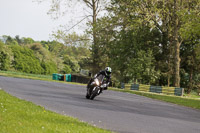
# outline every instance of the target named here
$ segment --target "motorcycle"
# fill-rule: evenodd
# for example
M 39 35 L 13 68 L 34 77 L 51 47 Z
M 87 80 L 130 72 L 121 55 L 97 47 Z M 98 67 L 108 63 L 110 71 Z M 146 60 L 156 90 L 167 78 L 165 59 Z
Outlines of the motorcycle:
M 94 78 L 93 80 L 92 78 L 92 81 L 87 89 L 86 98 L 89 99 L 93 100 L 96 96 L 100 95 L 100 94 L 105 86 L 105 84 L 103 84 L 104 75 L 103 77 L 103 75 L 99 75 L 99 76 Z

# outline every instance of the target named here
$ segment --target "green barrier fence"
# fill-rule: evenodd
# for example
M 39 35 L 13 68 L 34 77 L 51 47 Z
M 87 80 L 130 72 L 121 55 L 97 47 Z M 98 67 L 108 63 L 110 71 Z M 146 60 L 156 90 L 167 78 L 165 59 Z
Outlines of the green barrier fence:
M 139 90 L 139 84 L 132 84 L 131 86 L 131 90 Z
M 58 80 L 58 76 L 57 75 L 59 74 L 55 73 L 53 74 L 52 75 L 52 79 L 54 80 Z
M 158 93 L 162 93 L 162 87 L 160 86 L 150 86 L 150 92 Z
M 58 80 L 60 81 L 64 81 L 64 75 L 60 74 L 56 75 L 58 76 Z
M 178 96 L 182 96 L 183 94 L 184 89 L 182 88 L 175 88 L 174 93 L 174 94 Z
M 70 82 L 74 82 L 87 84 L 89 81 L 91 77 L 87 76 L 84 76 L 76 74 L 63 74 L 65 75 L 61 74 L 54 73 L 53 75 L 52 73 L 52 79 L 55 80 L 63 81 Z
M 65 74 L 65 81 L 70 82 L 72 81 L 72 77 L 71 74 Z
M 64 75 L 55 73 L 53 74 L 52 75 L 52 79 L 55 80 L 64 81 Z
M 182 96 L 183 94 L 184 89 L 182 88 L 171 87 L 157 86 L 148 85 L 138 84 L 129 84 L 121 83 L 121 88 L 127 90 L 131 90 L 142 91 L 146 92 L 159 93 L 167 94 L 171 95 Z

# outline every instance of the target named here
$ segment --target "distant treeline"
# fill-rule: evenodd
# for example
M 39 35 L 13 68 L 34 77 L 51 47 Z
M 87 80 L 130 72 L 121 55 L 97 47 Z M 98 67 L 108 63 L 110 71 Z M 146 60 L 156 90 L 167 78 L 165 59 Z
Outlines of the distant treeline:
M 89 55 L 90 54 L 89 49 L 81 46 L 67 46 L 63 44 L 56 41 L 35 41 L 31 38 L 27 38 L 16 36 L 13 38 L 9 36 L 5 36 L 0 37 L 0 70 L 5 70 L 18 71 L 27 73 L 40 74 L 64 73 L 79 72 L 80 67 L 84 68 L 84 62 Z

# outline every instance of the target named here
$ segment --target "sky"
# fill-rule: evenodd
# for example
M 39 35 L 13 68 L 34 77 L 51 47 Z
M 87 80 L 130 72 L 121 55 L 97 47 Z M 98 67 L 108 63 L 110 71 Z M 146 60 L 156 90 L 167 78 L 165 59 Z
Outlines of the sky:
M 46 40 L 52 40 L 51 35 L 54 31 L 59 28 L 60 25 L 65 25 L 70 21 L 70 17 L 68 16 L 60 18 L 57 20 L 53 20 L 51 16 L 46 14 L 50 8 L 50 3 L 45 2 L 38 4 L 37 2 L 33 2 L 33 0 L 0 0 L 0 36 L 4 35 L 8 35 L 14 38 L 17 34 L 21 37 L 30 37 L 36 41 Z M 73 14 L 70 15 L 73 16 Z

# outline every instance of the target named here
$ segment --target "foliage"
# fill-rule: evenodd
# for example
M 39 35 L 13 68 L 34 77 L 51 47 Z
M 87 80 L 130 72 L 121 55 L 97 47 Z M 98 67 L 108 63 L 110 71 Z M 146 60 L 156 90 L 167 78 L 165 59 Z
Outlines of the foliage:
M 7 70 L 9 66 L 8 65 L 9 59 L 8 61 L 8 56 L 5 52 L 1 51 L 0 54 L 0 70 Z
M 129 70 L 131 77 L 135 79 L 140 80 L 141 83 L 146 84 L 155 84 L 156 80 L 159 79 L 159 71 L 158 73 L 155 69 L 155 65 L 154 67 L 155 60 L 154 58 L 151 50 L 149 50 L 146 52 L 142 50 L 137 52 L 137 57 L 133 58 L 130 63 Z
M 54 44 L 49 46 L 50 50 L 53 49 L 54 49 L 52 52 L 61 57 L 62 57 L 63 61 L 63 64 L 68 65 L 74 73 L 75 72 L 79 72 L 80 70 L 80 65 L 81 61 L 83 63 L 85 59 L 85 58 L 89 57 L 91 52 L 90 53 L 89 46 L 90 48 L 90 43 L 88 37 L 85 35 L 78 35 L 75 33 L 70 34 L 66 35 L 61 31 L 58 31 L 58 32 L 54 34 L 55 39 L 58 40 L 59 40 L 65 44 Z M 59 52 L 59 53 L 57 52 L 58 50 Z
M 64 64 L 63 73 L 64 73 L 68 74 L 72 72 L 72 71 L 70 67 L 71 66 L 65 65 Z
M 152 0 L 153 1 L 125 0 L 111 0 L 111 4 L 107 8 L 109 14 L 104 22 L 104 26 L 99 23 L 102 27 L 99 30 L 105 31 L 105 27 L 108 31 L 107 33 L 112 35 L 105 45 L 104 47 L 109 48 L 107 55 L 110 56 L 109 63 L 116 71 L 116 75 L 119 75 L 120 81 L 127 82 L 133 82 L 133 74 L 136 80 L 142 79 L 146 83 L 161 85 L 172 85 L 179 86 L 179 73 L 181 69 L 185 71 L 181 71 L 181 86 L 184 87 L 195 88 L 194 84 L 199 84 L 199 81 L 195 80 L 191 80 L 194 76 L 200 72 L 196 71 L 199 67 L 199 61 L 197 52 L 199 48 L 197 46 L 199 42 L 199 14 L 200 2 L 196 0 L 190 1 L 181 1 L 177 0 L 171 1 L 166 0 L 162 1 Z M 149 77 L 143 72 L 144 68 L 141 66 L 150 66 L 148 60 L 152 59 L 151 71 L 154 73 Z M 184 75 L 182 72 L 189 73 L 189 82 L 183 84 Z M 147 56 L 148 50 L 152 51 L 147 61 L 143 61 Z M 152 83 L 150 77 L 156 77 Z M 100 19 L 101 21 L 105 19 L 105 17 Z M 146 78 L 150 81 L 145 81 Z M 102 33 L 102 35 L 106 33 Z M 104 35 L 105 39 L 106 35 Z
M 10 45 L 18 45 L 18 42 L 16 40 L 9 36 L 3 36 L 7 39 L 6 40 L 5 44 Z
M 65 70 L 66 68 L 66 67 L 73 68 L 71 69 L 75 72 L 79 71 L 80 67 L 78 64 L 78 63 L 75 59 L 70 57 L 67 55 L 66 54 L 63 58 L 64 62 L 63 62 L 65 65 Z
M 3 42 L 0 41 L 0 70 L 8 70 L 10 66 L 10 56 L 9 58 L 10 54 L 9 56 L 10 52 L 9 49 L 5 46 Z
M 90 54 L 88 47 L 84 47 L 88 45 L 88 43 L 86 42 L 77 41 L 77 45 L 75 41 L 72 45 L 65 45 L 56 41 L 51 41 L 45 42 L 47 41 L 35 42 L 33 39 L 29 38 L 21 38 L 17 36 L 13 38 L 9 36 L 4 36 L 1 38 L 0 45 L 0 69 L 3 70 L 12 70 L 29 73 L 40 74 L 50 74 L 60 72 L 60 73 L 64 73 L 79 72 L 80 68 L 80 67 L 79 63 L 84 63 L 84 59 L 87 58 Z M 73 36 L 75 36 L 78 40 L 79 36 L 74 34 Z M 5 43 L 2 42 L 4 41 Z
M 182 71 L 182 80 L 181 85 L 187 87 L 186 91 L 189 93 L 190 93 L 192 89 L 198 89 L 200 81 L 198 77 L 199 77 L 200 55 L 200 44 L 199 40 L 193 41 L 195 40 L 188 40 L 183 43 L 181 50 L 182 61 L 181 62 L 183 70 Z
M 79 5 L 83 6 L 82 11 L 86 14 L 79 22 L 75 24 L 67 30 L 65 28 L 65 33 L 69 31 L 79 24 L 87 18 L 89 18 L 89 20 L 87 23 L 89 27 L 90 31 L 88 34 L 92 39 L 91 40 L 92 43 L 90 51 L 91 51 L 92 56 L 89 57 L 91 61 L 90 68 L 93 73 L 97 72 L 100 68 L 98 61 L 99 55 L 101 54 L 99 48 L 97 33 L 97 20 L 101 15 L 98 13 L 101 12 L 104 8 L 105 6 L 108 2 L 105 0 L 78 0 L 74 1 L 70 0 L 55 0 L 51 2 L 51 7 L 49 11 L 49 14 L 55 18 L 59 18 L 61 15 L 69 13 L 69 9 L 72 9 L 72 11 L 77 11 L 73 9 L 79 8 L 80 11 Z M 67 40 L 65 44 L 69 44 L 68 45 L 77 37 L 73 35 L 72 33 L 70 36 L 65 36 L 65 34 L 64 33 L 64 38 L 68 39 Z M 63 33 L 62 31 L 58 31 L 57 35 L 56 33 L 56 38 L 62 38 L 63 40 Z M 67 10 L 62 11 L 62 7 L 66 8 Z M 72 20 L 74 18 L 73 16 Z M 89 12 L 88 10 L 89 8 Z
M 41 74 L 43 70 L 38 59 L 35 57 L 33 51 L 25 47 L 21 47 L 17 45 L 12 45 L 11 48 L 14 55 L 14 62 L 13 60 L 12 64 L 16 70 L 17 70 L 21 72 L 31 73 L 36 74 L 36 73 Z
M 74 32 L 70 34 L 68 34 L 66 35 L 64 31 L 60 30 L 59 30 L 52 35 L 56 40 L 58 40 L 60 42 L 64 42 L 62 43 L 66 46 L 77 47 L 82 47 L 89 48 L 89 38 L 86 34 L 82 35 L 79 35 Z
M 49 74 L 56 73 L 57 71 L 57 67 L 55 63 L 51 61 L 46 62 L 42 61 L 41 66 L 43 69 L 42 74 L 46 74 L 44 75 Z

